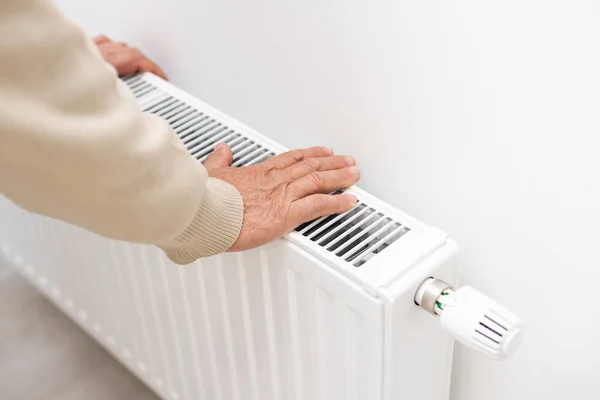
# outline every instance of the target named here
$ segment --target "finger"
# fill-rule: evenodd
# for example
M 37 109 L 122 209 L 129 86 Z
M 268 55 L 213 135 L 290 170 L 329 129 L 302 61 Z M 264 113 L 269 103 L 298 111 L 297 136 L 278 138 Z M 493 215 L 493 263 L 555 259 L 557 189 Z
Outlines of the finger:
M 331 156 L 325 157 L 307 158 L 289 167 L 285 170 L 289 175 L 290 180 L 292 181 L 296 180 L 313 172 L 320 171 L 336 170 L 352 166 L 356 164 L 354 158 L 350 156 Z
M 212 169 L 224 168 L 230 166 L 232 162 L 233 156 L 232 152 L 229 146 L 225 143 L 219 143 L 215 148 L 213 152 L 208 156 L 204 162 L 205 168 L 210 171 Z
M 326 193 L 349 187 L 359 181 L 360 173 L 356 165 L 352 167 L 330 171 L 321 171 L 313 172 L 293 182 L 288 186 L 294 199 L 299 199 L 313 194 L 322 193 Z
M 267 167 L 278 169 L 283 169 L 299 162 L 306 158 L 325 157 L 333 155 L 333 150 L 329 148 L 319 146 L 305 149 L 292 150 L 274 157 L 273 157 L 261 164 Z
M 99 35 L 93 38 L 93 42 L 97 45 L 112 42 L 112 40 L 106 36 L 104 35 Z
M 144 71 L 149 68 L 144 69 L 144 64 L 145 57 L 138 49 L 132 48 L 119 48 L 110 54 L 111 63 L 115 66 L 120 76 L 132 74 L 140 71 Z M 113 43 L 106 45 L 112 48 Z
M 130 58 L 136 57 L 135 50 L 124 45 L 120 43 L 108 42 L 98 44 L 98 47 L 102 49 L 104 52 L 112 54 L 126 54 Z
M 140 71 L 147 72 L 151 72 L 165 80 L 167 80 L 167 77 L 163 70 L 156 64 L 146 58 L 144 58 L 138 62 L 138 68 Z
M 132 49 L 125 49 L 127 50 L 110 53 L 106 59 L 107 61 L 115 67 L 117 71 L 119 76 L 130 75 L 136 73 L 139 69 L 139 63 L 142 56 L 137 55 Z
M 323 216 L 342 213 L 348 211 L 357 204 L 357 198 L 349 194 L 332 195 L 320 194 L 315 194 L 296 201 L 291 204 L 289 218 L 294 227 Z

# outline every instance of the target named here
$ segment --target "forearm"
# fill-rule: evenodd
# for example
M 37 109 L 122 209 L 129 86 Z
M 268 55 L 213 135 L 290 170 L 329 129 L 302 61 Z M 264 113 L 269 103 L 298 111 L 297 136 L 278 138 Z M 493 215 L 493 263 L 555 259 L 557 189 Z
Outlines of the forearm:
M 241 227 L 243 209 L 240 195 L 233 187 L 220 181 L 210 181 L 205 170 L 184 148 L 175 134 L 163 120 L 142 113 L 126 87 L 116 77 L 114 70 L 105 64 L 84 33 L 65 19 L 45 1 L 9 0 L 0 2 L 0 120 L 0 191 L 24 208 L 69 222 L 108 237 L 134 242 L 155 244 L 164 248 L 175 261 L 183 263 L 227 250 L 235 241 Z

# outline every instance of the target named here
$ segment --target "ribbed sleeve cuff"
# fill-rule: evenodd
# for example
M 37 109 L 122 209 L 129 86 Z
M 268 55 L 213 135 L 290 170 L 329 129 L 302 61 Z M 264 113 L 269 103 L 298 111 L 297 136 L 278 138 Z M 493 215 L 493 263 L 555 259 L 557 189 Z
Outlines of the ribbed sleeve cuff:
M 186 229 L 169 244 L 159 246 L 174 263 L 181 264 L 189 264 L 199 258 L 211 256 L 225 252 L 234 244 L 238 237 L 242 226 L 244 209 L 242 197 L 235 187 L 221 180 L 209 178 L 207 182 L 207 190 L 193 219 Z

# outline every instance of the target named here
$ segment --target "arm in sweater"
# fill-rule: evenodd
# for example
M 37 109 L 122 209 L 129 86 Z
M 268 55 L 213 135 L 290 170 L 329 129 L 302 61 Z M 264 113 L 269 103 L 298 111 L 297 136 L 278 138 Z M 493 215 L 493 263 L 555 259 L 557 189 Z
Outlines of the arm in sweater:
M 228 250 L 236 240 L 241 229 L 243 214 L 242 198 L 234 187 L 222 181 L 210 178 L 202 165 L 188 153 L 167 123 L 156 117 L 142 113 L 129 90 L 117 78 L 114 70 L 102 60 L 97 50 L 84 33 L 64 17 L 47 0 L 0 0 L 0 157 L 0 192 L 19 205 L 31 211 L 63 220 L 108 237 L 133 242 L 159 245 L 174 262 L 185 263 Z

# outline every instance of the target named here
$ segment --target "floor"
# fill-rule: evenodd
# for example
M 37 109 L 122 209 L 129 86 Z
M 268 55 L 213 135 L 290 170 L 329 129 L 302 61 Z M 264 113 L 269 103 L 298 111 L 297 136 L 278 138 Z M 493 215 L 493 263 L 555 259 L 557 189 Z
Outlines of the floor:
M 24 279 L 9 268 L 0 257 L 0 399 L 8 400 L 160 400 L 155 395 L 67 317 L 47 300 Z

